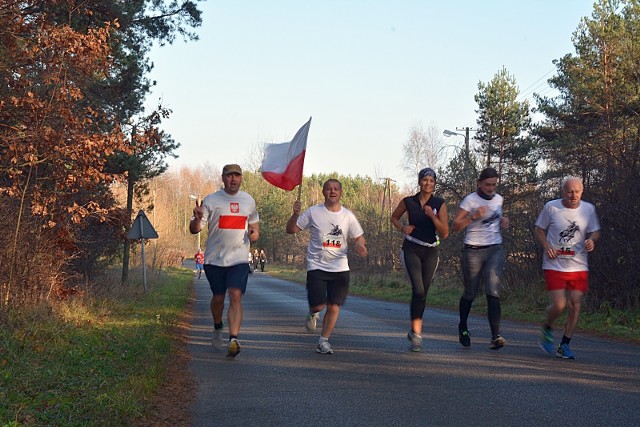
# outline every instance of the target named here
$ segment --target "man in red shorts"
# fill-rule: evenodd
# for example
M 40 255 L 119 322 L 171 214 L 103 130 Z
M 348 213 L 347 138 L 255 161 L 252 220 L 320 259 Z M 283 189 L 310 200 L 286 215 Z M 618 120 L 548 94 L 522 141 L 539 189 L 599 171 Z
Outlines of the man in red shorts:
M 575 359 L 575 355 L 569 346 L 572 335 L 576 327 L 581 307 L 581 300 L 588 290 L 588 252 L 595 250 L 595 242 L 600 238 L 600 226 L 594 205 L 581 200 L 583 189 L 582 181 L 575 177 L 567 177 L 561 182 L 562 198 L 550 201 L 546 203 L 535 224 L 535 236 L 543 248 L 543 267 L 546 286 L 550 297 L 546 321 L 543 325 L 539 344 L 544 351 L 565 359 Z M 556 348 L 552 330 L 553 323 L 564 310 L 566 306 L 568 313 L 561 342 Z

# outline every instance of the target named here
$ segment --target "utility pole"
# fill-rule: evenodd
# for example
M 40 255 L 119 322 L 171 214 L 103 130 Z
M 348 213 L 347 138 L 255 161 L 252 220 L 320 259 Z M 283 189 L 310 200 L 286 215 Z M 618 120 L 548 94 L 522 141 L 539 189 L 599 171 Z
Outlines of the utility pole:
M 465 148 L 464 169 L 466 174 L 469 174 L 470 170 L 470 166 L 469 162 L 470 156 L 469 146 L 470 138 L 470 127 L 466 126 L 468 127 L 462 128 L 457 128 L 455 129 L 459 131 L 463 130 L 465 131 L 464 138 L 465 144 Z
M 384 187 L 383 194 L 382 207 L 381 212 L 384 219 L 386 212 L 388 206 L 388 210 L 389 209 L 388 213 L 388 217 L 386 218 L 387 228 L 389 232 L 391 229 L 390 225 L 388 225 L 390 220 L 390 216 L 393 209 L 391 205 L 391 182 L 396 182 L 396 181 L 388 177 L 387 178 L 383 178 L 385 182 Z
M 127 181 L 127 188 L 126 211 L 128 215 L 128 226 L 131 222 L 131 218 L 133 211 L 133 196 L 135 184 L 137 177 L 138 170 L 133 171 L 131 166 L 129 166 Z M 128 283 L 128 278 L 130 258 L 131 244 L 129 239 L 125 239 L 123 246 L 123 261 L 121 281 L 122 285 Z M 134 124 L 131 131 L 131 145 L 136 146 L 136 140 L 137 126 Z M 134 154 L 131 158 L 137 159 Z M 137 167 L 137 161 L 136 164 L 133 168 Z
M 453 132 L 449 130 L 444 129 L 443 135 L 447 137 L 454 136 L 464 136 L 464 176 L 465 186 L 469 185 L 471 189 L 475 186 L 473 184 L 474 178 L 472 175 L 470 158 L 470 132 L 475 130 L 467 126 L 468 127 L 456 127 L 456 131 L 464 131 L 464 133 Z
M 391 193 L 391 182 L 397 182 L 389 177 L 383 178 L 385 183 L 384 186 L 381 210 L 381 225 L 380 230 L 382 230 L 381 234 L 386 232 L 386 238 L 384 239 L 383 250 L 383 263 L 386 264 L 385 259 L 391 259 L 391 266 L 394 267 L 394 257 L 392 233 L 392 228 L 390 224 L 390 218 L 393 208 L 391 204 L 392 200 Z

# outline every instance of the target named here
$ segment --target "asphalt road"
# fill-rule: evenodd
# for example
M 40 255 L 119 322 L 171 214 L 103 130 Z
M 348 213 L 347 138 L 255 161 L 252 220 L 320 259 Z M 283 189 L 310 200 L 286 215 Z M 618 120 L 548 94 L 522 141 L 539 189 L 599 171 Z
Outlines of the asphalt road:
M 334 355 L 319 355 L 315 351 L 318 336 L 305 332 L 304 319 L 307 310 L 305 286 L 273 278 L 258 271 L 250 275 L 248 288 L 243 301 L 244 318 L 240 336 L 241 352 L 235 359 L 225 357 L 225 351 L 217 352 L 211 347 L 212 322 L 209 310 L 211 293 L 204 275 L 196 283 L 196 308 L 189 336 L 190 368 L 197 379 L 197 396 L 192 408 L 193 426 L 293 426 L 316 425 L 367 426 L 517 426 L 574 425 L 583 426 L 640 425 L 640 346 L 577 334 L 571 343 L 577 360 L 564 360 L 544 354 L 537 346 L 538 325 L 503 322 L 503 333 L 508 345 L 499 351 L 489 350 L 489 331 L 485 313 L 476 312 L 469 322 L 472 345 L 468 350 L 460 346 L 457 337 L 457 313 L 427 308 L 422 354 L 408 351 L 408 304 L 388 303 L 350 296 L 342 310 L 331 340 Z

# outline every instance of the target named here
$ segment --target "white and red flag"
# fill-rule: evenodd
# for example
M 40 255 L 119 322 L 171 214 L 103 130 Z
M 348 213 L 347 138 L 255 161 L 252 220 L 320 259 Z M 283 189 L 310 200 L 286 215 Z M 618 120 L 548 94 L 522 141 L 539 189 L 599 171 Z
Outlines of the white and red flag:
M 283 143 L 273 144 L 267 144 L 265 147 L 264 156 L 262 164 L 262 176 L 270 183 L 279 188 L 290 191 L 297 185 L 302 184 L 303 166 L 305 157 L 308 133 L 310 128 L 311 118 L 302 126 L 295 135 L 292 141 Z

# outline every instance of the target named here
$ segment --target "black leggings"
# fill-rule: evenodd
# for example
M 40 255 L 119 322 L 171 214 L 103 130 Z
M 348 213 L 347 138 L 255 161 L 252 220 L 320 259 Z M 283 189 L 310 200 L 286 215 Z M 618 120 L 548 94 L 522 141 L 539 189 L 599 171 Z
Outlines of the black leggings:
M 407 277 L 411 284 L 412 288 L 412 295 L 410 312 L 411 320 L 418 319 L 422 319 L 425 310 L 427 294 L 432 280 L 439 263 L 439 247 L 427 247 L 415 244 L 411 242 L 405 241 L 401 253 L 401 258 Z

